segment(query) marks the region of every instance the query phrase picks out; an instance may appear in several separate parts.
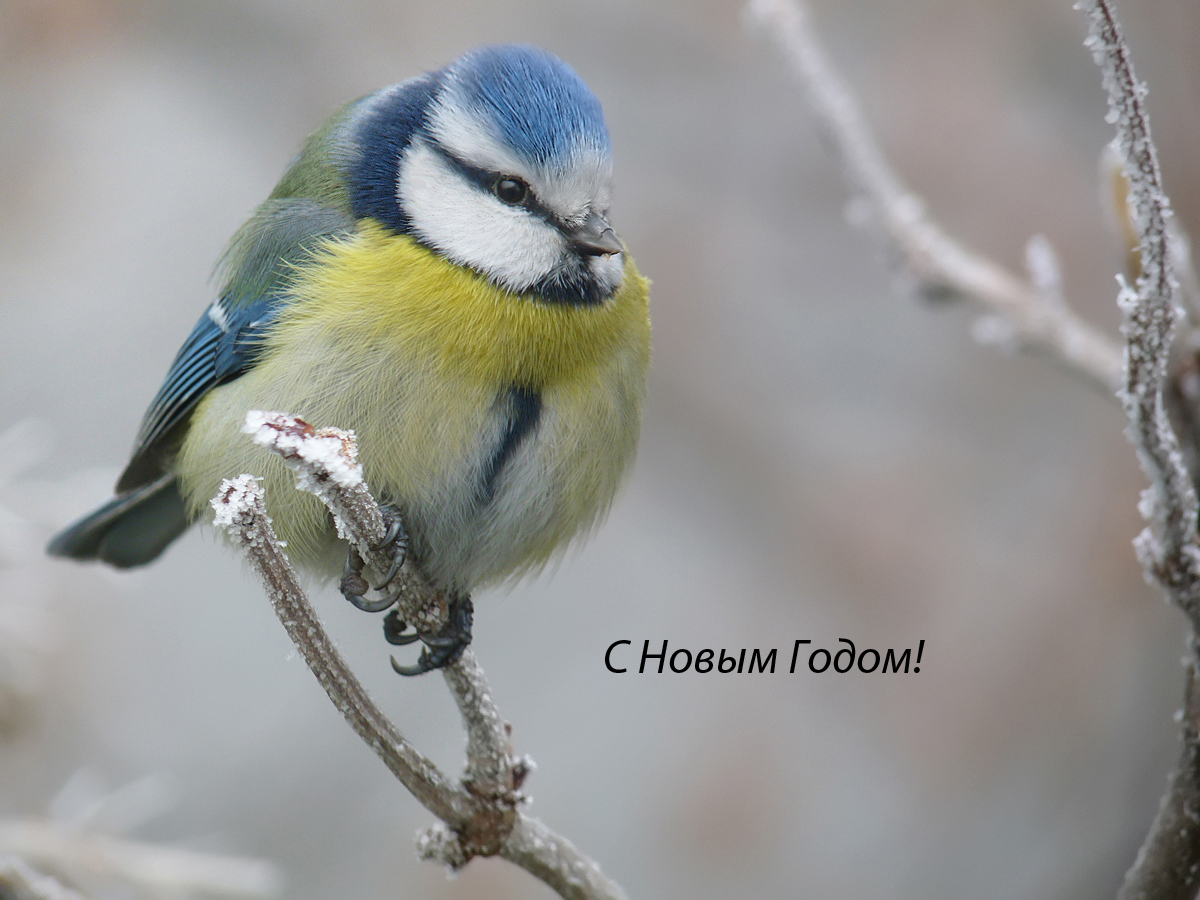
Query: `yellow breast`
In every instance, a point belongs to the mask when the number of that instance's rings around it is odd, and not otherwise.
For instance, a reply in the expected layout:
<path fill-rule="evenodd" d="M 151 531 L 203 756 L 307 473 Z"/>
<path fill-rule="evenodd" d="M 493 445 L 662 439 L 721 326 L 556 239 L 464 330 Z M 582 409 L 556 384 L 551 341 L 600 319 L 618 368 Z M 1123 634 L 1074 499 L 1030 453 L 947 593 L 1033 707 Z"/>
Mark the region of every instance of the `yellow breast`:
<path fill-rule="evenodd" d="M 368 219 L 353 240 L 331 244 L 321 253 L 320 264 L 304 269 L 292 292 L 297 302 L 288 308 L 280 323 L 280 338 L 291 328 L 304 328 L 311 318 L 354 332 L 362 342 L 398 342 L 417 354 L 437 360 L 447 373 L 488 383 L 537 387 L 588 375 L 628 346 L 649 346 L 648 284 L 627 258 L 622 286 L 606 303 L 588 306 L 548 303 L 533 296 L 515 296 L 474 273 L 446 261 L 407 236 L 397 236 Z"/>
<path fill-rule="evenodd" d="M 268 504 L 277 527 L 300 562 L 316 562 L 332 539 L 327 519 L 319 504 L 295 491 L 282 465 L 239 434 L 246 409 L 278 409 L 298 414 L 319 426 L 333 425 L 357 431 L 368 482 L 376 492 L 398 500 L 448 572 L 467 572 L 466 586 L 536 565 L 605 511 L 634 452 L 649 357 L 648 285 L 627 257 L 622 285 L 605 303 L 588 306 L 554 304 L 501 290 L 480 276 L 452 264 L 411 240 L 366 220 L 353 238 L 328 244 L 297 274 L 257 366 L 238 379 L 213 391 L 197 409 L 175 467 L 194 510 L 203 507 L 222 479 L 246 471 L 265 476 Z M 544 400 L 537 438 L 514 462 L 509 492 L 481 511 L 476 500 L 479 472 L 504 427 L 497 415 L 497 399 L 514 385 L 537 390 Z"/>

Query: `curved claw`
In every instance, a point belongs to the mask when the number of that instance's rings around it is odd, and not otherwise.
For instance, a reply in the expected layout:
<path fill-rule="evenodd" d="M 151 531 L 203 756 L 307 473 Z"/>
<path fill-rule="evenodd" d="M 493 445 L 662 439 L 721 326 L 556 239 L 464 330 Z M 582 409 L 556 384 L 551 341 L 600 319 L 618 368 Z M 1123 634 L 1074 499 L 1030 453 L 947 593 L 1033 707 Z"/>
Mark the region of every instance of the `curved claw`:
<path fill-rule="evenodd" d="M 452 664 L 470 644 L 473 616 L 473 607 L 469 596 L 458 596 L 451 601 L 450 620 L 439 635 L 417 635 L 404 633 L 407 626 L 394 611 L 384 622 L 385 638 L 390 642 L 396 644 L 414 643 L 418 638 L 426 645 L 415 665 L 409 666 L 402 665 L 392 658 L 393 669 L 399 674 L 411 677 Z"/>
<path fill-rule="evenodd" d="M 356 594 L 344 594 L 345 599 L 347 600 L 359 610 L 370 613 L 376 613 L 384 611 L 396 603 L 399 598 L 394 595 L 388 595 L 374 601 L 367 600 L 362 595 Z"/>
<path fill-rule="evenodd" d="M 379 551 L 389 546 L 395 542 L 403 530 L 402 522 L 399 518 L 395 518 L 388 526 L 384 537 L 378 542 L 370 546 L 371 551 Z"/>
<path fill-rule="evenodd" d="M 389 586 L 399 571 L 405 560 L 406 556 L 406 552 L 400 552 L 395 555 L 391 566 L 387 573 L 379 584 L 372 586 L 376 591 L 380 591 Z"/>
<path fill-rule="evenodd" d="M 392 636 L 385 635 L 385 640 L 392 645 L 403 646 L 414 643 L 420 640 L 419 634 L 415 632 L 410 633 L 391 635 Z"/>
<path fill-rule="evenodd" d="M 362 560 L 353 547 L 349 547 L 340 583 L 340 589 L 344 596 L 365 594 L 369 586 L 367 582 L 362 575 Z"/>
<path fill-rule="evenodd" d="M 383 625 L 384 636 L 386 641 L 391 644 L 401 646 L 413 643 L 421 639 L 415 629 L 410 633 L 406 633 L 407 623 L 400 618 L 398 610 L 393 610 L 385 619 Z"/>
<path fill-rule="evenodd" d="M 423 639 L 423 643 L 432 648 L 449 648 L 466 646 L 460 633 L 453 633 L 444 635 L 428 636 Z"/>
<path fill-rule="evenodd" d="M 395 609 L 384 618 L 383 625 L 383 630 L 385 638 L 390 644 L 394 638 L 398 638 L 404 635 L 409 626 L 401 617 L 399 609 Z"/>
<path fill-rule="evenodd" d="M 403 665 L 397 662 L 395 658 L 391 656 L 391 664 L 394 671 L 398 674 L 410 677 L 420 675 L 430 670 L 430 668 L 423 665 L 426 658 L 423 653 L 422 656 L 415 665 L 409 666 Z"/>
<path fill-rule="evenodd" d="M 364 596 L 370 585 L 362 575 L 364 564 L 362 558 L 352 544 L 348 549 L 346 562 L 344 566 L 342 578 L 339 586 L 344 598 L 359 610 L 370 613 L 382 612 L 396 603 L 400 596 L 400 591 L 372 600 L 367 600 Z M 387 584 L 403 562 L 402 557 L 398 562 L 394 562 L 392 570 L 381 588 Z"/>

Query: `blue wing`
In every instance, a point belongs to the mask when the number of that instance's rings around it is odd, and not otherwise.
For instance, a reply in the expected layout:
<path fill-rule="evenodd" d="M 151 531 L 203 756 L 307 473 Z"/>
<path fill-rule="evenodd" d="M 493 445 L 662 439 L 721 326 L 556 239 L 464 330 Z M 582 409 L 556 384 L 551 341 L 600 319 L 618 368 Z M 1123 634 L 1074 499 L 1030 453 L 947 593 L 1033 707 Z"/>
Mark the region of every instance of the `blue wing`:
<path fill-rule="evenodd" d="M 100 559 L 120 567 L 142 565 L 156 558 L 193 520 L 171 467 L 195 407 L 213 388 L 237 378 L 258 363 L 264 339 L 278 313 L 288 301 L 288 290 L 297 270 L 307 264 L 325 243 L 351 234 L 357 225 L 345 186 L 343 151 L 354 144 L 342 134 L 356 106 L 350 105 L 310 139 L 274 191 L 234 236 L 219 266 L 223 284 L 219 300 L 207 310 L 184 343 L 142 422 L 131 460 L 117 484 L 118 497 L 59 533 L 47 548 L 51 554 L 84 560 Z"/>
<path fill-rule="evenodd" d="M 146 413 L 136 440 L 132 458 L 115 489 L 121 493 L 141 486 L 161 476 L 165 468 L 164 461 L 174 450 L 173 431 L 187 420 L 192 410 L 211 389 L 236 378 L 254 366 L 258 359 L 264 334 L 283 304 L 283 298 L 275 295 L 248 304 L 235 305 L 225 296 L 212 304 L 196 325 L 178 353 L 162 385 Z"/>
<path fill-rule="evenodd" d="M 228 276 L 220 297 L 202 316 L 180 350 L 164 382 L 145 415 L 131 459 L 116 488 L 119 495 L 151 483 L 169 471 L 192 410 L 210 390 L 243 374 L 257 363 L 263 338 L 278 312 L 287 301 L 287 288 L 298 267 L 307 263 L 322 242 L 348 234 L 354 227 L 354 219 L 342 209 L 313 199 L 274 196 L 262 204 L 232 240 L 220 267 Z"/>

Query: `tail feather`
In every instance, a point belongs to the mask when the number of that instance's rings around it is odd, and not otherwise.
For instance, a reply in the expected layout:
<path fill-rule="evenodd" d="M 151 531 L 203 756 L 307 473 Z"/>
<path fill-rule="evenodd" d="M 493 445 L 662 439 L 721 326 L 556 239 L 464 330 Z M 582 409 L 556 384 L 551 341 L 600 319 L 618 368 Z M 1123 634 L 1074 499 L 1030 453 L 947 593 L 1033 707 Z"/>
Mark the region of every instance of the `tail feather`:
<path fill-rule="evenodd" d="M 148 563 L 160 555 L 191 523 L 174 474 L 167 474 L 152 483 L 116 497 L 92 513 L 67 528 L 54 537 L 46 549 L 50 555 L 83 560 L 101 560 L 119 568 L 133 567 Z"/>

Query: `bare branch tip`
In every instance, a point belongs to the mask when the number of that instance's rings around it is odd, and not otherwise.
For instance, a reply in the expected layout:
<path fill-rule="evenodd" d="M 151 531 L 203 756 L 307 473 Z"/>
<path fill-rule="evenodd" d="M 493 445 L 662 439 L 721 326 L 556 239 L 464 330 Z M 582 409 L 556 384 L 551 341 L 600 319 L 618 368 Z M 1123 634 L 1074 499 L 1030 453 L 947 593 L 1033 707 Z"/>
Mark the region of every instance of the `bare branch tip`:
<path fill-rule="evenodd" d="M 1028 282 L 959 244 L 931 219 L 922 200 L 904 185 L 884 155 L 854 97 L 828 60 L 812 29 L 807 8 L 800 0 L 750 0 L 746 15 L 775 42 L 804 93 L 813 117 L 842 163 L 853 198 L 848 207 L 853 223 L 870 225 L 897 266 L 914 285 L 919 295 L 938 299 L 964 297 L 973 299 L 991 313 L 977 325 L 976 339 L 1005 350 L 1022 349 L 1041 351 L 1108 394 L 1121 383 L 1121 354 L 1118 344 L 1074 315 L 1064 302 L 1058 265 L 1044 238 L 1030 243 Z M 1006 326 L 997 325 L 996 315 L 1008 321 Z"/>
<path fill-rule="evenodd" d="M 299 417 L 286 413 L 251 410 L 247 413 L 243 432 L 250 435 L 254 442 L 275 452 L 299 473 L 333 481 L 341 487 L 353 489 L 359 486 L 363 481 L 362 469 L 358 462 L 357 445 L 354 432 L 333 428 L 317 429 Z"/>
<path fill-rule="evenodd" d="M 213 523 L 216 528 L 232 533 L 245 525 L 247 517 L 263 509 L 263 490 L 257 478 L 248 474 L 243 474 L 231 479 L 223 479 L 217 494 L 209 502 L 215 513 Z"/>

